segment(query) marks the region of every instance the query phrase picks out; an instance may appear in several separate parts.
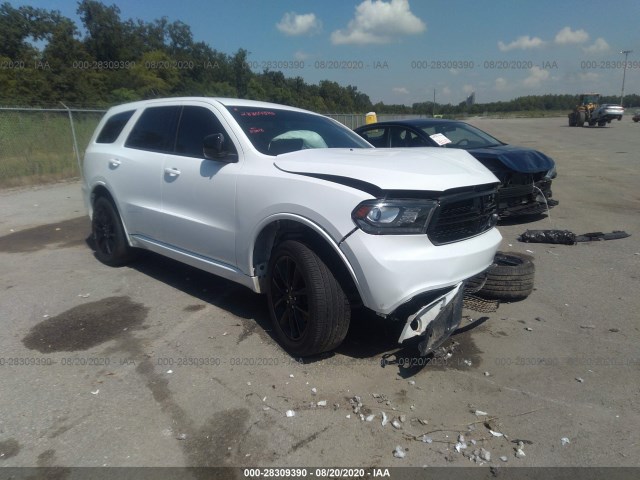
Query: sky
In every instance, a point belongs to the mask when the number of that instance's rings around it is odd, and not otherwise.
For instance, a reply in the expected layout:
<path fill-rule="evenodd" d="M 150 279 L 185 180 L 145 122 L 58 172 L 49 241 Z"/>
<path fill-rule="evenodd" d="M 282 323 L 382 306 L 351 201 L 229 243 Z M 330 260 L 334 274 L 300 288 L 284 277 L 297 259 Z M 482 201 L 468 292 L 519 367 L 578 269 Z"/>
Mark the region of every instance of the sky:
<path fill-rule="evenodd" d="M 607 2 L 588 0 L 494 0 L 490 1 L 472 0 L 270 0 L 201 0 L 104 0 L 105 4 L 119 6 L 122 20 L 131 18 L 149 21 L 164 17 L 171 21 L 179 20 L 189 25 L 196 41 L 202 41 L 218 51 L 231 54 L 242 48 L 249 52 L 249 66 L 257 73 L 264 69 L 281 70 L 287 76 L 301 76 L 309 83 L 329 80 L 356 87 L 376 102 L 407 104 L 435 100 L 439 103 L 458 104 L 473 92 L 477 103 L 504 101 L 527 95 L 597 92 L 607 95 L 620 95 L 625 75 L 625 94 L 640 94 L 640 3 L 636 0 L 614 0 Z M 75 0 L 9 1 L 15 7 L 26 5 L 55 10 L 80 23 Z M 623 50 L 630 50 L 625 74 Z"/>

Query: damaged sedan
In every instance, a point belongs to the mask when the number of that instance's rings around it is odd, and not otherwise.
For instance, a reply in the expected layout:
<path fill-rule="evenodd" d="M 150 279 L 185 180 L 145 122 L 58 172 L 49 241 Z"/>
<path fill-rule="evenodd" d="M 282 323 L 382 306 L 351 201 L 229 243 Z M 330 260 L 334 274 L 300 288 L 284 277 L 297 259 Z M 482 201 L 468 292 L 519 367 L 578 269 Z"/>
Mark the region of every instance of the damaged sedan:
<path fill-rule="evenodd" d="M 551 184 L 556 175 L 555 161 L 541 152 L 528 148 L 505 144 L 487 133 L 471 125 L 461 121 L 438 119 L 408 119 L 373 123 L 354 129 L 357 133 L 374 146 L 378 148 L 435 147 L 465 150 L 495 174 L 501 182 L 498 192 L 498 212 L 501 218 L 540 214 L 557 205 L 558 201 L 552 198 Z"/>

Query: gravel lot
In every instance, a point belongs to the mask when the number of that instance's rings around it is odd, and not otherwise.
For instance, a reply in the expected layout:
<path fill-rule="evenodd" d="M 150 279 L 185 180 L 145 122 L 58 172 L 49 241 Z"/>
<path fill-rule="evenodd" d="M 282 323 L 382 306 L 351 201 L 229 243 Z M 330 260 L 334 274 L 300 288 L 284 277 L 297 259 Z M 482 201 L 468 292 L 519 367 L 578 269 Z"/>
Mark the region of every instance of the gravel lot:
<path fill-rule="evenodd" d="M 500 226 L 505 251 L 530 252 L 536 263 L 536 290 L 524 301 L 501 305 L 496 313 L 465 312 L 464 331 L 454 336 L 454 355 L 446 361 L 425 362 L 410 349 L 397 350 L 394 327 L 368 315 L 356 316 L 346 342 L 334 355 L 300 362 L 284 353 L 271 337 L 265 298 L 234 284 L 151 254 L 130 267 L 114 269 L 98 263 L 85 241 L 89 231 L 78 183 L 0 192 L 0 296 L 3 330 L 0 340 L 2 399 L 0 406 L 0 466 L 304 466 L 309 467 L 478 466 L 640 466 L 638 454 L 640 415 L 640 296 L 640 126 L 627 117 L 604 128 L 569 128 L 565 118 L 492 120 L 479 118 L 469 121 L 507 142 L 540 149 L 556 159 L 558 170 L 553 196 L 561 202 L 548 216 Z M 527 229 L 564 228 L 577 233 L 624 230 L 633 235 L 625 239 L 568 246 L 518 243 L 517 236 Z M 490 453 L 490 461 L 472 462 L 466 457 L 480 447 Z M 359 395 L 364 416 L 375 415 L 372 421 L 362 421 L 349 401 Z M 468 448 L 455 451 L 459 434 L 463 434 Z M 398 445 L 407 453 L 401 460 L 392 454 Z M 523 441 L 523 458 L 515 455 L 518 441 Z M 405 420 L 397 430 L 390 422 L 401 416 Z M 382 412 L 390 419 L 383 428 Z M 383 356 L 392 362 L 382 367 Z"/>

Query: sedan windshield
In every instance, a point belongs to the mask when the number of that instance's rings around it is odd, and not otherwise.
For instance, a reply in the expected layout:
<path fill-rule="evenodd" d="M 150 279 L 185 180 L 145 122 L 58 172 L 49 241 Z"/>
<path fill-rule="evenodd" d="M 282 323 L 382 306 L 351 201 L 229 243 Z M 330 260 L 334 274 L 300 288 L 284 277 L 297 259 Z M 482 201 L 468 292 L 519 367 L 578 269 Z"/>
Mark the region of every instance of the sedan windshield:
<path fill-rule="evenodd" d="M 451 148 L 469 149 L 490 147 L 504 144 L 485 132 L 468 124 L 461 122 L 448 122 L 444 123 L 422 127 L 422 130 L 436 143 L 441 146 Z"/>
<path fill-rule="evenodd" d="M 264 154 L 273 156 L 294 151 L 313 148 L 372 148 L 362 138 L 337 122 L 326 117 L 309 113 L 260 107 L 251 107 L 229 106 L 227 108 L 257 150 Z"/>

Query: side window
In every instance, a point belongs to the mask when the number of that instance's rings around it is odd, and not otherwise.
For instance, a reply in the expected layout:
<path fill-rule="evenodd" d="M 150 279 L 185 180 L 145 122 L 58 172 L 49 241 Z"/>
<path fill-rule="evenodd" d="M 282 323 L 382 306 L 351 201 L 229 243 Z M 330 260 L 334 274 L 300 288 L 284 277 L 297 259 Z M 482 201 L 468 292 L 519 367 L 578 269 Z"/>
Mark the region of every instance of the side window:
<path fill-rule="evenodd" d="M 369 129 L 363 132 L 363 137 L 370 143 L 375 147 L 380 148 L 386 148 L 386 129 L 382 128 L 376 128 L 374 129 Z"/>
<path fill-rule="evenodd" d="M 225 144 L 229 153 L 236 153 L 236 150 L 229 136 L 216 116 L 209 110 L 203 107 L 193 106 L 185 106 L 181 115 L 178 130 L 175 152 L 180 155 L 200 158 L 204 158 L 203 151 L 203 139 L 210 134 L 222 133 L 225 138 Z"/>
<path fill-rule="evenodd" d="M 121 112 L 110 117 L 105 124 L 98 136 L 96 140 L 97 143 L 114 143 L 131 117 L 136 110 L 130 110 L 132 111 Z"/>
<path fill-rule="evenodd" d="M 404 147 L 410 147 L 410 132 L 406 128 L 402 127 L 390 127 L 390 146 L 393 148 Z"/>
<path fill-rule="evenodd" d="M 174 147 L 177 121 L 181 106 L 163 106 L 161 107 L 152 107 L 148 108 L 143 112 L 130 134 L 125 144 L 126 147 L 159 152 L 172 152 Z"/>

